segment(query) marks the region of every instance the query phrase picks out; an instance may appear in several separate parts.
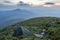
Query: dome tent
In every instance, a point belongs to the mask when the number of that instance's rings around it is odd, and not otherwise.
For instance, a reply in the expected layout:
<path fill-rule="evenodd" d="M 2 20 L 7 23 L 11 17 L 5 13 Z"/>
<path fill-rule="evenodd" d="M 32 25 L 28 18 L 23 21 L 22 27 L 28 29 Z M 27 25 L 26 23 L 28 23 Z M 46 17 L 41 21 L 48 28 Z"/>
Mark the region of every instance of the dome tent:
<path fill-rule="evenodd" d="M 17 29 L 13 34 L 14 37 L 25 36 L 32 36 L 32 33 L 26 28 L 22 26 L 18 28 Z"/>

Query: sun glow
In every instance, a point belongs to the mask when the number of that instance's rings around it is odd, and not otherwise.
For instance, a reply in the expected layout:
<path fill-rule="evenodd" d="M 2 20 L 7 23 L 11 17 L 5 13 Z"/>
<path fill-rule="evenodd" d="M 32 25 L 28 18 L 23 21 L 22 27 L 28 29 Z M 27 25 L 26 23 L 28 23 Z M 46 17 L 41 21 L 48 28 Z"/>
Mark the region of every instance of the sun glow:
<path fill-rule="evenodd" d="M 54 4 L 59 6 L 60 4 L 60 3 L 56 3 Z"/>

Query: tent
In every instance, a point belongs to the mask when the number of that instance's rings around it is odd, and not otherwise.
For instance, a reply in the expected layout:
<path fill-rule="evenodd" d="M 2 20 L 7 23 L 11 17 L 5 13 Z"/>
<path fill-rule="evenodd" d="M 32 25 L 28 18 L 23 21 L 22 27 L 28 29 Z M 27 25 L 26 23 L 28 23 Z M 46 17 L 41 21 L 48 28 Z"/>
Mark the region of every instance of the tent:
<path fill-rule="evenodd" d="M 26 27 L 20 26 L 22 27 L 17 28 L 15 32 L 14 31 L 13 36 L 18 37 L 23 35 L 24 36 L 32 36 L 32 34 Z"/>

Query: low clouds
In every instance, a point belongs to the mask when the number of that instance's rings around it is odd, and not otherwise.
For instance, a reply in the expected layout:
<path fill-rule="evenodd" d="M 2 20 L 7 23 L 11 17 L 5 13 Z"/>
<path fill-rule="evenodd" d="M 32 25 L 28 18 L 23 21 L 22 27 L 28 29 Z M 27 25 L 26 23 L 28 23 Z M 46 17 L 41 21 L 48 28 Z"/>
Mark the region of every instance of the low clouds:
<path fill-rule="evenodd" d="M 55 4 L 53 5 L 60 5 L 60 0 L 21 0 L 24 2 L 29 4 L 36 5 L 36 6 L 39 5 L 44 5 L 46 3 L 50 3 L 50 2 Z"/>
<path fill-rule="evenodd" d="M 26 3 L 37 5 L 42 4 L 40 5 L 47 3 L 45 2 L 49 2 L 60 3 L 60 0 L 4 0 L 0 0 L 0 3 L 7 3 L 11 4 L 9 3 L 16 5 L 14 4 L 18 4 L 20 2 L 18 1 L 22 1 Z"/>
<path fill-rule="evenodd" d="M 27 9 L 31 8 L 31 6 L 44 6 L 44 7 L 53 7 L 53 6 L 60 6 L 60 0 L 0 0 L 0 11 L 3 10 L 5 11 L 7 10 L 8 11 L 8 10 L 14 10 L 18 8 Z M 20 1 L 22 1 L 23 2 L 23 4 L 20 3 Z M 25 5 L 24 3 L 26 3 Z M 48 4 L 46 4 L 47 2 Z M 52 5 L 51 3 L 53 3 Z M 19 3 L 19 6 L 18 6 Z M 22 5 L 22 6 L 21 6 Z"/>
<path fill-rule="evenodd" d="M 13 4 L 13 5 L 17 4 L 20 0 L 0 0 L 0 3 L 5 4 L 3 3 L 7 4 L 5 3 Z"/>
<path fill-rule="evenodd" d="M 10 3 L 12 2 L 6 1 L 3 2 L 6 3 Z"/>

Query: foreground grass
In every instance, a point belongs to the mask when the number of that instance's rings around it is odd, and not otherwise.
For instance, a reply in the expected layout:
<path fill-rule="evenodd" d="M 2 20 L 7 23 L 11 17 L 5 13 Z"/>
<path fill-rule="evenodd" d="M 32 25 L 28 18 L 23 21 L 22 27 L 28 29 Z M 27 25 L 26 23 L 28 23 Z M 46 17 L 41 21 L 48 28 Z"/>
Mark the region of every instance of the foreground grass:
<path fill-rule="evenodd" d="M 47 39 L 56 40 L 60 40 L 60 18 L 52 17 L 40 17 L 36 18 L 33 18 L 20 23 L 7 27 L 0 31 L 0 40 L 49 40 Z M 23 26 L 29 29 L 31 32 L 31 33 L 35 34 L 36 32 L 37 34 L 42 32 L 43 29 L 47 30 L 45 32 L 46 34 L 43 38 L 39 37 L 32 36 L 30 37 L 23 37 L 23 39 L 22 39 L 19 37 L 14 37 L 13 34 L 16 29 L 20 27 L 21 26 Z"/>

